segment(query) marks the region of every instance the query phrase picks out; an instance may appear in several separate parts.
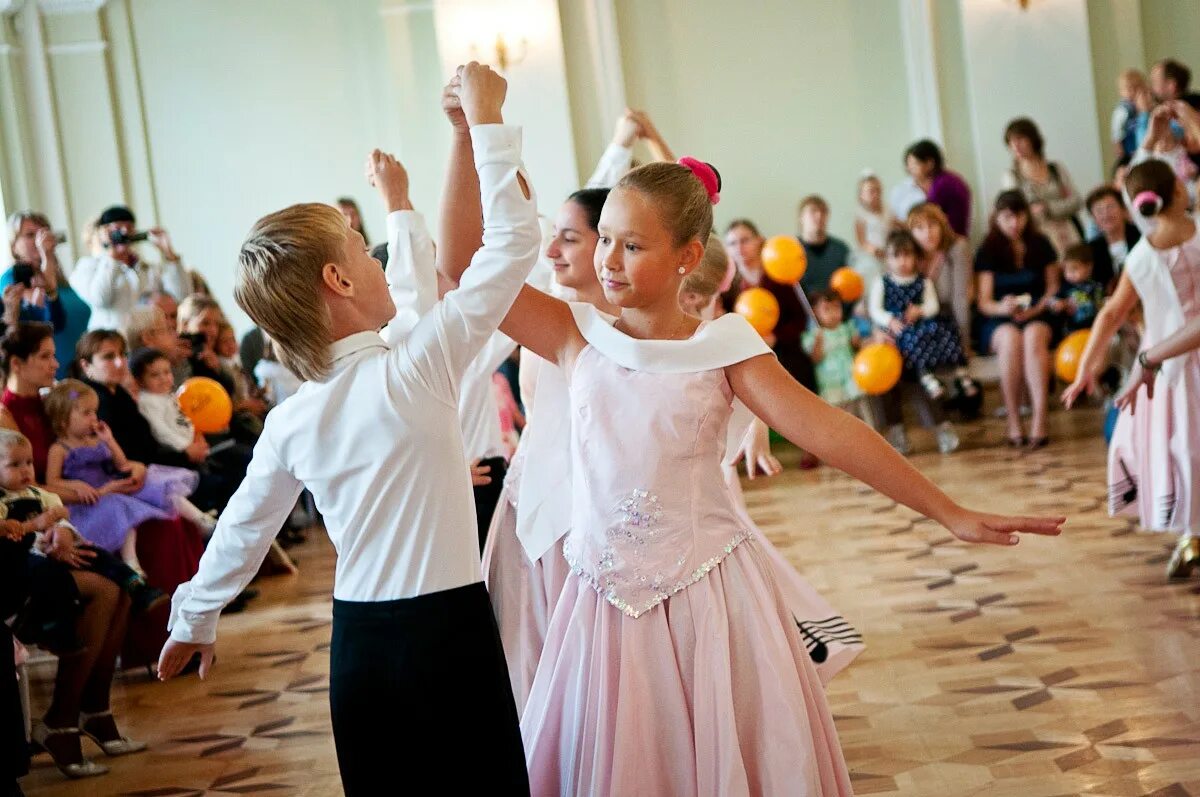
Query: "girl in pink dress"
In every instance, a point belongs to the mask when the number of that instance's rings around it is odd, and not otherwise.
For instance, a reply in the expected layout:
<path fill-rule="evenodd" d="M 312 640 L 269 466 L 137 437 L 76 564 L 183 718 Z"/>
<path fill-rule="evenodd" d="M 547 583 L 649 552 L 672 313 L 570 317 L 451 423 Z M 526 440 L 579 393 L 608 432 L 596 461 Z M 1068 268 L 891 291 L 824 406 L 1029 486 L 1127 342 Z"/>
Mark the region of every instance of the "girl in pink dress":
<path fill-rule="evenodd" d="M 1180 539 L 1168 564 L 1168 577 L 1187 577 L 1200 557 L 1200 398 L 1200 353 L 1193 351 L 1164 362 L 1152 396 L 1140 388 L 1136 413 L 1129 407 L 1120 413 L 1109 451 L 1109 512 L 1136 516 L 1145 530 L 1177 533 Z M 1111 339 L 1140 300 L 1146 325 L 1139 360 L 1145 368 L 1144 352 L 1200 317 L 1200 228 L 1187 213 L 1187 189 L 1167 163 L 1151 160 L 1131 168 L 1124 184 L 1137 222 L 1148 230 L 1127 257 L 1116 291 L 1098 314 L 1075 381 L 1062 397 L 1069 407 L 1084 393 L 1094 392 Z"/>
<path fill-rule="evenodd" d="M 743 403 L 735 400 L 728 428 L 725 457 L 722 466 L 726 484 L 735 501 L 744 523 L 760 546 L 773 571 L 773 575 L 823 684 L 827 684 L 835 675 L 849 665 L 864 648 L 861 636 L 787 560 L 750 518 L 743 496 L 736 464 L 745 460 L 748 477 L 754 479 L 757 471 L 767 476 L 777 475 L 783 469 L 771 453 L 767 425 L 753 415 Z M 714 234 L 709 234 L 702 263 L 685 277 L 681 286 L 680 305 L 687 312 L 697 317 L 710 320 L 721 315 L 718 298 L 728 287 L 730 261 L 721 240 Z"/>
<path fill-rule="evenodd" d="M 550 616 L 569 571 L 562 554 L 562 543 L 570 526 L 571 480 L 569 449 L 569 415 L 567 385 L 560 370 L 526 348 L 521 350 L 520 370 L 521 392 L 526 405 L 527 425 L 505 479 L 502 495 L 491 523 L 483 556 L 483 569 L 509 667 L 510 679 L 518 710 L 523 710 L 539 660 Z M 559 210 L 553 235 L 546 250 L 558 288 L 614 317 L 619 310 L 606 301 L 592 264 L 597 238 L 596 228 L 609 188 L 586 188 L 572 194 Z"/>
<path fill-rule="evenodd" d="M 539 795 L 852 794 L 852 788 L 820 681 L 766 557 L 725 484 L 721 466 L 734 396 L 787 438 L 972 541 L 1014 545 L 1019 530 L 1056 535 L 1062 520 L 1010 518 L 968 511 L 950 500 L 862 422 L 826 404 L 792 379 L 745 320 L 733 314 L 706 323 L 686 314 L 677 304 L 681 281 L 701 261 L 720 185 L 715 170 L 690 158 L 680 164 L 652 163 L 628 173 L 611 192 L 602 213 L 594 262 L 607 300 L 622 309 L 616 322 L 585 303 L 566 303 L 525 286 L 503 325 L 504 332 L 560 368 L 568 382 L 572 464 L 571 527 L 562 549 L 571 570 L 555 607 L 521 723 L 533 794 Z"/>

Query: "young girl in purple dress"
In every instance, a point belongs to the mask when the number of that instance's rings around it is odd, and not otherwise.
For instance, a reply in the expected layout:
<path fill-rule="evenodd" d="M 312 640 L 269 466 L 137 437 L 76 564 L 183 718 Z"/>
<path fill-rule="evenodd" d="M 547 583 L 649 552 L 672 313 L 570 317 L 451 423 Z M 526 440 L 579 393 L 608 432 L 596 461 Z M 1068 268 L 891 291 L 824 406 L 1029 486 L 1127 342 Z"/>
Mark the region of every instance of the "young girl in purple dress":
<path fill-rule="evenodd" d="M 71 522 L 89 542 L 99 548 L 119 555 L 126 564 L 144 574 L 136 555 L 136 527 L 147 520 L 182 517 L 193 521 L 204 514 L 186 499 L 197 488 L 198 476 L 194 471 L 156 465 L 148 466 L 128 459 L 114 438 L 111 429 L 97 418 L 98 397 L 94 390 L 82 382 L 68 379 L 58 383 L 45 397 L 46 410 L 58 439 L 49 450 L 47 465 L 47 485 L 53 492 L 57 486 L 68 485 L 84 497 L 83 502 L 70 507 Z"/>

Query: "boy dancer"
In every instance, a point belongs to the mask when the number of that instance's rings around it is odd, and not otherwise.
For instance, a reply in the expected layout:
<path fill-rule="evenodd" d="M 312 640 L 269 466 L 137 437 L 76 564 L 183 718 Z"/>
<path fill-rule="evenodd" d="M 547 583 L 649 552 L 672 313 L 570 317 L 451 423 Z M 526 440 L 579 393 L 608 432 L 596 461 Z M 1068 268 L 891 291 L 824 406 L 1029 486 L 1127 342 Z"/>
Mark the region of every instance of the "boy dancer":
<path fill-rule="evenodd" d="M 468 474 L 457 413 L 458 384 L 468 365 L 501 321 L 534 264 L 541 240 L 534 201 L 519 167 L 520 132 L 501 123 L 506 82 L 487 67 L 473 63 L 461 68 L 454 89 L 470 127 L 483 202 L 484 243 L 460 283 L 393 349 L 376 333 L 396 312 L 382 272 L 359 234 L 350 230 L 337 209 L 315 204 L 293 206 L 259 220 L 243 246 L 235 292 L 239 304 L 275 342 L 282 361 L 309 383 L 270 416 L 243 484 L 223 515 L 194 580 L 179 587 L 173 602 L 171 638 L 160 656 L 159 676 L 168 679 L 199 651 L 203 678 L 211 665 L 219 609 L 247 585 L 303 487 L 313 493 L 338 554 L 335 580 L 330 699 L 335 742 L 346 795 L 378 794 L 397 778 L 449 776 L 464 793 L 524 793 L 528 789 L 517 719 L 498 635 L 481 577 Z"/>

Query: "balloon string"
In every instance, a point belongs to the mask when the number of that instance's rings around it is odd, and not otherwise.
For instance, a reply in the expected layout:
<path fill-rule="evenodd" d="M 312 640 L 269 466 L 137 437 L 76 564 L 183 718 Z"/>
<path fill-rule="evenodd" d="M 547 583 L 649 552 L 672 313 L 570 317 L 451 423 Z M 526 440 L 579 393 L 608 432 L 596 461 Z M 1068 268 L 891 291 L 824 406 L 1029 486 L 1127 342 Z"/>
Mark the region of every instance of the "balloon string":
<path fill-rule="evenodd" d="M 793 288 L 808 314 L 807 328 L 812 328 L 816 323 L 815 313 L 806 295 L 799 282 L 793 284 Z"/>

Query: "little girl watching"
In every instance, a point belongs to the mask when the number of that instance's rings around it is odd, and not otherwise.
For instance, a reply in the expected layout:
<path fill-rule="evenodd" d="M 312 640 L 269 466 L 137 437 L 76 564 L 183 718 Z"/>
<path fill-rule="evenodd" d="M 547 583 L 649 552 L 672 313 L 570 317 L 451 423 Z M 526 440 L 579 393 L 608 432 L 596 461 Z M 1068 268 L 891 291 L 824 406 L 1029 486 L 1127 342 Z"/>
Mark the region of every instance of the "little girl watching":
<path fill-rule="evenodd" d="M 862 408 L 857 406 L 863 394 L 852 376 L 853 359 L 861 341 L 854 322 L 844 320 L 842 300 L 835 290 L 814 293 L 809 299 L 819 326 L 803 333 L 802 344 L 814 362 L 819 394 L 828 403 L 848 409 L 859 410 L 855 413 L 863 417 Z"/>
<path fill-rule="evenodd" d="M 147 520 L 172 518 L 179 515 L 203 528 L 212 528 L 214 522 L 186 499 L 198 485 L 198 476 L 194 471 L 155 465 L 148 467 L 128 459 L 114 438 L 111 429 L 96 416 L 99 402 L 96 392 L 80 381 L 69 379 L 57 384 L 45 397 L 46 410 L 58 439 L 49 450 L 47 466 L 47 487 L 54 492 L 56 487 L 67 487 L 84 496 L 84 503 L 73 505 L 70 511 L 71 520 L 85 538 L 96 547 L 119 555 L 124 562 L 139 573 L 144 573 L 136 556 L 136 527 Z"/>
<path fill-rule="evenodd" d="M 871 317 L 874 323 L 892 335 L 904 359 L 906 370 L 917 377 L 931 399 L 938 400 L 945 394 L 945 387 L 934 373 L 935 369 L 951 366 L 962 370 L 959 376 L 965 376 L 966 358 L 955 326 L 939 316 L 940 306 L 936 291 L 927 278 L 920 276 L 918 268 L 919 247 L 915 239 L 907 230 L 899 230 L 888 236 L 886 250 L 888 273 L 878 278 L 872 286 L 868 299 Z"/>

